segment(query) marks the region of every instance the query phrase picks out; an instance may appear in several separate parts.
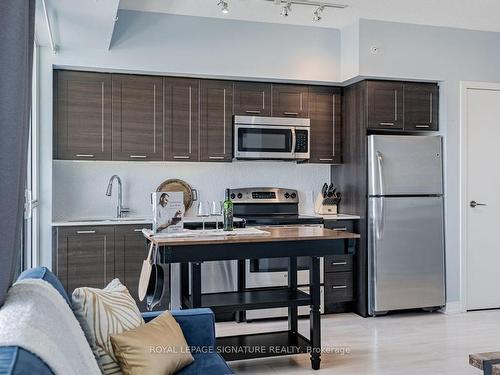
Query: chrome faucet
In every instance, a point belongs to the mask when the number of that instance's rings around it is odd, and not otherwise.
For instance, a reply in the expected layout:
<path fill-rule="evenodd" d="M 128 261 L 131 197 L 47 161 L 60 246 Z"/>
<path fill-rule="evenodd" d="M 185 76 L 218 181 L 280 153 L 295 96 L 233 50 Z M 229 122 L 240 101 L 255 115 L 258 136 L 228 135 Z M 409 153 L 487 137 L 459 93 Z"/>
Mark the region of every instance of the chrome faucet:
<path fill-rule="evenodd" d="M 117 175 L 113 175 L 110 179 L 107 188 L 106 192 L 106 196 L 111 196 L 112 194 L 112 190 L 113 182 L 116 178 L 118 184 L 117 211 L 116 217 L 121 219 L 124 215 L 124 213 L 128 213 L 131 209 L 123 207 L 122 202 L 122 182 L 119 176 Z"/>

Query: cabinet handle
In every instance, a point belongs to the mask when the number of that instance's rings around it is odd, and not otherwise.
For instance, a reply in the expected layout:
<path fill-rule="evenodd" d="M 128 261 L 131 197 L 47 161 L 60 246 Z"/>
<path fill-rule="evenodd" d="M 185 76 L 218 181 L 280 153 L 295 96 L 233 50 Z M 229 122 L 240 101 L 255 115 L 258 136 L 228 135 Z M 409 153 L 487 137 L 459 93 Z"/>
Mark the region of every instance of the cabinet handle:
<path fill-rule="evenodd" d="M 297 116 L 300 114 L 297 112 L 283 112 L 284 115 Z"/>
<path fill-rule="evenodd" d="M 428 128 L 431 126 L 429 125 L 415 125 L 416 128 Z"/>
<path fill-rule="evenodd" d="M 429 113 L 430 117 L 430 124 L 434 123 L 433 122 L 433 94 L 431 91 L 430 96 L 430 109 Z"/>
<path fill-rule="evenodd" d="M 93 154 L 76 154 L 76 157 L 87 158 L 93 158 L 96 156 Z"/>
<path fill-rule="evenodd" d="M 132 158 L 137 159 L 145 159 L 148 157 L 145 155 L 131 155 L 128 157 Z"/>
<path fill-rule="evenodd" d="M 79 234 L 94 234 L 97 232 L 94 230 L 80 230 L 75 233 Z"/>
<path fill-rule="evenodd" d="M 379 125 L 382 126 L 394 126 L 396 125 L 392 122 L 380 122 Z"/>
<path fill-rule="evenodd" d="M 249 114 L 259 114 L 262 112 L 259 110 L 246 110 L 245 112 Z"/>
<path fill-rule="evenodd" d="M 321 158 L 318 160 L 323 161 L 333 161 L 333 158 Z"/>
<path fill-rule="evenodd" d="M 347 289 L 347 285 L 341 285 L 335 286 L 336 285 L 332 286 L 332 289 Z"/>
<path fill-rule="evenodd" d="M 142 229 L 134 229 L 134 232 L 142 232 Z"/>
<path fill-rule="evenodd" d="M 345 227 L 341 227 L 343 228 L 333 228 L 333 230 L 338 231 L 347 231 L 347 228 Z"/>
<path fill-rule="evenodd" d="M 216 160 L 222 160 L 226 158 L 223 156 L 209 156 L 209 159 Z"/>
<path fill-rule="evenodd" d="M 190 159 L 190 156 L 173 156 L 174 159 Z"/>
<path fill-rule="evenodd" d="M 336 112 L 335 103 L 335 95 L 333 95 L 332 98 L 332 123 L 333 127 L 332 136 L 332 156 L 335 156 L 335 130 L 336 126 L 335 119 Z M 329 160 L 333 161 L 333 159 L 331 159 Z"/>
<path fill-rule="evenodd" d="M 347 262 L 345 261 L 341 262 L 332 262 L 331 264 L 332 266 L 336 266 L 347 265 Z"/>

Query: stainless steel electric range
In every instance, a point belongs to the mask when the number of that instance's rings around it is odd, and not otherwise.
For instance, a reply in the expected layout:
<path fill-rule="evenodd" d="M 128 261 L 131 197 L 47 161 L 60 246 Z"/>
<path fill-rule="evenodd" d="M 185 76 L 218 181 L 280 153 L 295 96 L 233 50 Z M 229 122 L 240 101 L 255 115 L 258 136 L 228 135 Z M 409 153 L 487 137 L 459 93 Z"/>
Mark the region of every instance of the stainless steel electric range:
<path fill-rule="evenodd" d="M 323 218 L 318 216 L 307 216 L 299 214 L 299 195 L 297 190 L 284 188 L 260 187 L 231 189 L 231 199 L 234 205 L 234 216 L 246 219 L 246 226 L 261 227 L 285 227 L 308 226 L 323 227 Z M 247 260 L 245 266 L 245 279 L 247 288 L 262 287 L 286 286 L 288 274 L 288 258 L 271 258 L 269 259 L 261 259 Z M 274 309 L 246 311 L 246 321 L 255 319 L 283 317 L 287 316 L 287 308 L 278 308 Z M 307 292 L 309 284 L 308 258 L 298 258 L 298 283 L 301 289 Z M 299 315 L 309 315 L 309 307 L 299 307 Z M 323 309 L 323 286 L 321 292 L 322 300 L 321 305 Z M 320 267 L 323 269 L 323 260 Z M 323 278 L 323 270 L 320 277 Z"/>

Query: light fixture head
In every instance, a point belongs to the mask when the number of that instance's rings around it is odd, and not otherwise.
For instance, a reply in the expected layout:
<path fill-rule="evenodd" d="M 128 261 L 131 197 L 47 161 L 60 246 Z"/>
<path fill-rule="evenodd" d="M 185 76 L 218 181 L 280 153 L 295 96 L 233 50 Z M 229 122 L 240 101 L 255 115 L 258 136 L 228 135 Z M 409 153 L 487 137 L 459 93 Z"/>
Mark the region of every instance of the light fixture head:
<path fill-rule="evenodd" d="M 228 2 L 223 0 L 221 0 L 218 2 L 218 6 L 220 7 L 222 13 L 227 14 L 229 13 L 228 4 Z"/>
<path fill-rule="evenodd" d="M 281 15 L 281 16 L 286 17 L 288 17 L 290 12 L 292 11 L 292 4 L 291 0 L 288 0 L 286 5 L 282 8 Z"/>
<path fill-rule="evenodd" d="M 324 9 L 324 6 L 320 6 L 314 11 L 313 16 L 313 21 L 315 22 L 319 22 L 322 18 L 322 13 Z"/>

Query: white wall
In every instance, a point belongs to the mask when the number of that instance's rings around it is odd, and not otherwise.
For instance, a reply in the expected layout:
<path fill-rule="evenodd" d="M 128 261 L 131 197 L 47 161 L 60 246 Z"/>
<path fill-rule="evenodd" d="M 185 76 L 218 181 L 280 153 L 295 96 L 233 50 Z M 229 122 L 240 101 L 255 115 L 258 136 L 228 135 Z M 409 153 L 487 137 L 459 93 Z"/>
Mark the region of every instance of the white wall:
<path fill-rule="evenodd" d="M 136 173 L 130 174 L 126 164 L 65 165 L 52 161 L 52 67 L 73 67 L 92 70 L 140 72 L 166 75 L 170 74 L 209 77 L 217 77 L 335 83 L 340 80 L 340 31 L 332 29 L 261 23 L 124 11 L 120 11 L 111 50 L 83 48 L 79 45 L 61 44 L 56 56 L 46 47 L 40 49 L 40 163 L 41 180 L 40 187 L 40 234 L 41 264 L 51 266 L 52 235 L 50 225 L 54 215 L 90 215 L 113 212 L 112 206 L 114 199 L 106 199 L 103 193 L 110 174 L 117 172 L 125 177 L 127 201 L 141 213 L 145 209 L 144 203 L 130 201 L 135 190 L 141 194 L 154 188 L 157 183 L 168 177 L 182 177 L 197 187 L 213 184 L 213 191 L 220 192 L 225 186 L 243 186 L 255 184 L 277 184 L 309 190 L 319 182 L 329 178 L 329 167 L 316 167 L 291 164 L 200 164 L 192 165 L 169 163 L 158 165 L 145 165 L 135 164 L 133 169 Z M 96 203 L 76 206 L 77 211 L 73 211 L 71 191 L 65 190 L 69 185 L 83 201 Z M 228 170 L 241 179 L 220 176 Z M 80 179 L 77 175 L 77 170 L 86 176 L 91 176 L 92 180 Z M 87 194 L 95 191 L 97 202 L 89 200 Z M 198 174 L 206 177 L 203 181 L 196 178 Z M 161 170 L 158 176 L 151 175 Z"/>
<path fill-rule="evenodd" d="M 441 81 L 440 108 L 440 128 L 445 140 L 445 183 L 447 290 L 447 302 L 457 302 L 460 297 L 460 158 L 460 80 L 500 82 L 500 33 L 471 31 L 457 29 L 365 20 L 361 20 L 359 34 L 360 59 L 359 64 L 359 74 L 363 76 L 434 80 Z M 377 54 L 371 53 L 371 46 L 376 46 L 380 49 Z"/>
<path fill-rule="evenodd" d="M 164 162 L 121 162 L 55 161 L 53 169 L 54 182 L 53 218 L 57 220 L 113 216 L 116 211 L 116 186 L 111 197 L 106 197 L 105 193 L 109 178 L 114 174 L 118 174 L 122 179 L 124 205 L 132 210 L 129 216 L 151 217 L 151 208 L 149 198 L 150 192 L 155 191 L 158 185 L 168 178 L 181 178 L 198 190 L 199 198 L 204 201 L 223 200 L 225 188 L 231 188 L 255 186 L 275 186 L 295 189 L 299 190 L 300 208 L 303 213 L 313 213 L 312 191 L 319 192 L 323 183 L 330 179 L 329 165 L 318 165 L 296 164 L 292 162 L 239 161 L 231 163 L 186 163 Z M 196 215 L 196 204 L 188 211 L 188 215 Z"/>

